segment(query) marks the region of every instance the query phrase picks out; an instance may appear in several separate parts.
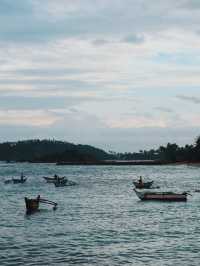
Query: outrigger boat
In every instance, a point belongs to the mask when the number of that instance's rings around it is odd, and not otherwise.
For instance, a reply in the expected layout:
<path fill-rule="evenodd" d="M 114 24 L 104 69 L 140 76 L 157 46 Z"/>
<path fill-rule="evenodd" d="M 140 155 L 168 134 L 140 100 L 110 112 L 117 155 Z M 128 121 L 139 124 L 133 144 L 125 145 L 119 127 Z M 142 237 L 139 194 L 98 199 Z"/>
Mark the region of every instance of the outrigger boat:
<path fill-rule="evenodd" d="M 144 200 L 149 200 L 166 201 L 187 201 L 187 197 L 188 193 L 186 192 L 181 193 L 167 192 L 146 192 L 137 191 L 135 188 L 134 190 L 139 199 Z"/>
<path fill-rule="evenodd" d="M 55 202 L 44 199 L 41 198 L 39 194 L 36 199 L 30 199 L 26 197 L 24 198 L 25 200 L 26 209 L 26 213 L 29 214 L 33 213 L 37 211 L 39 211 L 39 204 L 42 203 L 49 204 L 54 206 L 53 209 L 54 210 L 55 210 L 57 206 L 57 202 L 56 204 Z"/>
<path fill-rule="evenodd" d="M 133 183 L 135 187 L 135 188 L 140 189 L 150 189 L 154 181 L 145 182 L 141 182 L 143 183 L 137 181 L 133 181 Z"/>

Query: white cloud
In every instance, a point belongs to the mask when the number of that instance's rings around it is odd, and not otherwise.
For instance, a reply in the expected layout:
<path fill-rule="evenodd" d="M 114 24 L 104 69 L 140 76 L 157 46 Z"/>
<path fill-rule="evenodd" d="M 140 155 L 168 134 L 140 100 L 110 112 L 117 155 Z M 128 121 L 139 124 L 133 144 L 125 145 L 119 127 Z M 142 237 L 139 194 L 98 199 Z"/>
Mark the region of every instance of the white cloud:
<path fill-rule="evenodd" d="M 140 118 L 134 117 L 130 118 L 126 118 L 118 120 L 119 119 L 108 119 L 107 122 L 107 126 L 111 128 L 122 128 L 126 129 L 135 128 L 150 128 L 154 127 L 161 128 L 166 128 L 166 124 L 164 120 L 160 119 L 152 119 L 144 117 L 138 117 Z"/>
<path fill-rule="evenodd" d="M 52 125 L 61 120 L 61 118 L 50 112 L 43 110 L 16 110 L 0 110 L 0 124 L 1 126 L 6 125 L 30 126 L 37 127 L 47 127 Z"/>
<path fill-rule="evenodd" d="M 177 95 L 182 95 L 182 100 L 196 103 L 200 96 L 199 91 L 200 77 L 199 73 L 200 61 L 199 51 L 200 41 L 199 33 L 200 13 L 199 5 L 197 1 L 180 0 L 175 2 L 171 0 L 162 1 L 130 0 L 125 1 L 119 0 L 65 0 L 55 1 L 47 0 L 43 2 L 38 0 L 32 1 L 21 1 L 19 5 L 10 0 L 1 4 L 2 15 L 0 21 L 0 96 L 14 98 L 22 104 L 21 108 L 0 109 L 0 126 L 6 125 L 42 127 L 46 128 L 53 124 L 58 129 L 55 134 L 64 136 L 66 128 L 62 127 L 63 119 L 71 125 L 71 136 L 75 135 L 78 125 L 82 124 L 80 131 L 85 127 L 90 128 L 87 132 L 88 136 L 95 135 L 94 130 L 101 141 L 105 141 L 98 133 L 99 127 L 109 131 L 123 129 L 121 134 L 127 129 L 158 128 L 162 129 L 188 127 L 197 127 L 199 123 L 198 116 L 188 115 L 183 101 L 178 100 Z M 78 113 L 68 114 L 69 107 L 77 108 Z M 200 112 L 198 104 L 189 112 L 196 113 Z M 28 99 L 32 108 L 26 108 L 29 102 L 23 103 L 19 99 Z M 60 101 L 60 107 L 56 100 L 60 97 L 64 99 Z M 90 126 L 96 121 L 95 130 Z M 135 109 L 135 115 L 123 115 L 131 113 Z M 49 107 L 42 107 L 49 102 Z M 149 112 L 151 116 L 145 116 Z"/>

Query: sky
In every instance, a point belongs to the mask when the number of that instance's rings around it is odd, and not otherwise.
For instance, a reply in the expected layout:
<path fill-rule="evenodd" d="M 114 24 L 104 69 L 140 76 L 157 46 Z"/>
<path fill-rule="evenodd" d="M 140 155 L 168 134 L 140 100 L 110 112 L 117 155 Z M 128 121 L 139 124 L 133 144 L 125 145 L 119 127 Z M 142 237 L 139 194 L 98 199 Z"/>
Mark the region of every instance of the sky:
<path fill-rule="evenodd" d="M 0 0 L 0 142 L 37 138 L 52 138 L 75 143 L 88 144 L 101 148 L 107 151 L 125 152 L 134 152 L 145 149 L 156 148 L 169 142 L 175 142 L 180 145 L 191 144 L 200 133 L 200 0 L 192 0 L 86 0 Z"/>

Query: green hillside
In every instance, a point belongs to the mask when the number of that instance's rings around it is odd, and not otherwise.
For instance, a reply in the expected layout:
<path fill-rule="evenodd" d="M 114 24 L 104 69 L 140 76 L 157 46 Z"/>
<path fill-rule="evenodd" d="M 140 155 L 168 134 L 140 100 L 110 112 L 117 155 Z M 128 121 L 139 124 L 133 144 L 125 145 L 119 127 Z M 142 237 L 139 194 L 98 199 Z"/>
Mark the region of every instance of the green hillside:
<path fill-rule="evenodd" d="M 21 162 L 19 161 L 42 162 L 55 162 L 66 161 L 73 162 L 96 161 L 110 159 L 111 155 L 100 149 L 87 145 L 82 145 L 78 144 L 78 145 L 66 142 L 53 140 L 40 140 L 29 140 L 14 142 L 8 142 L 0 144 L 0 160 L 7 161 L 14 161 Z"/>

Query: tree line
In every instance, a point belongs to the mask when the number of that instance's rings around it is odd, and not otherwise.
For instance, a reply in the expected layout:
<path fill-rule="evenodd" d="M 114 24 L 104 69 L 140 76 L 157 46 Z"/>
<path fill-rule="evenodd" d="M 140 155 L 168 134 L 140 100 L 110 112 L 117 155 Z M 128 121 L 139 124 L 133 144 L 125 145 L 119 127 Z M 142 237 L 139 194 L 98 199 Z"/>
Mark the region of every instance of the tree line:
<path fill-rule="evenodd" d="M 135 153 L 117 153 L 115 154 L 118 159 L 125 160 L 155 160 L 168 163 L 183 162 L 200 162 L 200 136 L 198 137 L 197 137 L 194 144 L 188 145 L 188 144 L 182 147 L 179 146 L 175 143 L 169 143 L 165 146 L 161 146 L 157 149 L 152 149 L 148 151 L 144 150 L 139 151 L 141 152 Z"/>
<path fill-rule="evenodd" d="M 190 145 L 186 145 L 182 147 L 179 146 L 175 143 L 169 143 L 165 146 L 161 146 L 157 149 L 144 150 L 140 150 L 139 152 L 128 153 L 105 152 L 104 150 L 96 148 L 92 146 L 88 145 L 75 144 L 62 141 L 52 140 L 39 140 L 39 139 L 19 141 L 15 142 L 8 142 L 0 143 L 0 160 L 9 162 L 13 161 L 20 162 L 26 161 L 31 162 L 84 162 L 89 162 L 93 163 L 108 160 L 150 160 L 167 163 L 186 162 L 200 162 L 200 135 L 195 141 L 195 143 Z"/>

